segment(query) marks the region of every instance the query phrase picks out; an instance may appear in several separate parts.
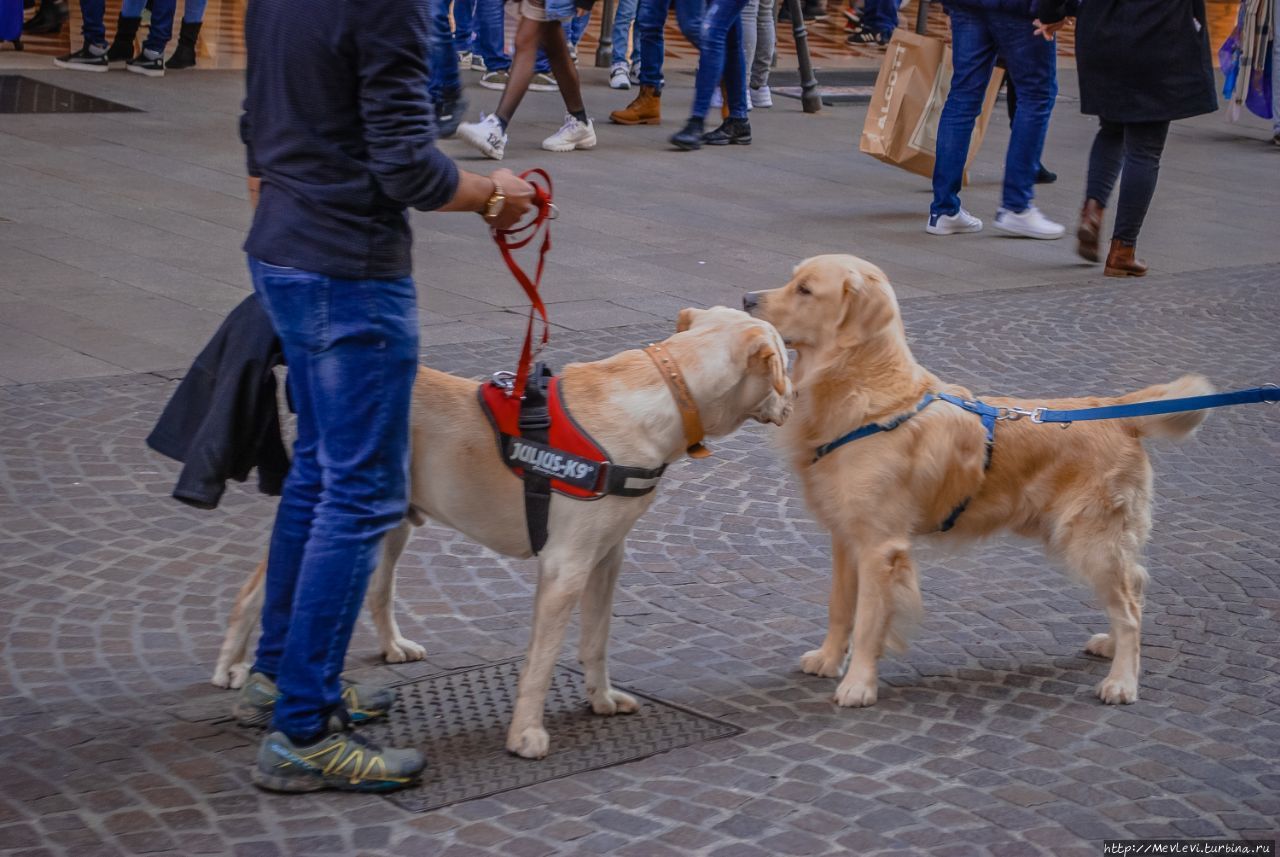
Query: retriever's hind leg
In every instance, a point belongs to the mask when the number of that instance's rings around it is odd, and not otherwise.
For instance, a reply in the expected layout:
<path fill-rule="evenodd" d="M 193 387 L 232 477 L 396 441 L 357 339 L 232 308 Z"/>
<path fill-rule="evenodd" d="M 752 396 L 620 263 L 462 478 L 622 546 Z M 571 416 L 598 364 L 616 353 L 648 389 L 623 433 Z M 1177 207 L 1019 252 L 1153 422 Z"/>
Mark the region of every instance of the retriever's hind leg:
<path fill-rule="evenodd" d="M 264 585 L 267 563 L 264 559 L 237 593 L 211 682 L 216 686 L 237 689 L 243 685 L 253 665 L 247 658 L 248 643 L 254 631 L 258 626 L 264 600 L 265 589 Z"/>
<path fill-rule="evenodd" d="M 581 615 L 580 660 L 584 668 L 587 693 L 594 713 L 607 716 L 622 713 L 634 713 L 639 707 L 637 699 L 612 687 L 607 664 L 607 650 L 614 591 L 624 554 L 624 546 L 620 542 L 606 556 L 589 577 L 582 596 Z"/>
<path fill-rule="evenodd" d="M 800 664 L 801 670 L 806 674 L 829 677 L 836 677 L 840 675 L 850 642 L 858 590 L 857 567 L 848 550 L 843 547 L 838 538 L 832 538 L 832 581 L 828 609 L 828 628 L 826 637 L 821 647 L 803 654 Z"/>
<path fill-rule="evenodd" d="M 406 519 L 385 535 L 381 549 L 379 562 L 371 578 L 366 597 L 366 603 L 377 632 L 381 651 L 386 661 L 390 663 L 399 663 L 422 660 L 426 654 L 425 648 L 402 635 L 395 617 L 395 568 L 412 532 L 412 523 Z"/>

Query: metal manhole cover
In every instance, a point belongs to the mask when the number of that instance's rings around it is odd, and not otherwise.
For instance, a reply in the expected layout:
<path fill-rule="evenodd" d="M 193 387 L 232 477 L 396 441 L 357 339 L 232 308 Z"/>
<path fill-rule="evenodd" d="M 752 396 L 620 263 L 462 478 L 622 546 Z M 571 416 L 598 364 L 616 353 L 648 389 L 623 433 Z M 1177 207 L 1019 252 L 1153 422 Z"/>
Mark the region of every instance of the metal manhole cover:
<path fill-rule="evenodd" d="M 135 108 L 93 96 L 77 92 L 19 75 L 0 75 L 0 114 L 104 113 L 111 112 L 142 112 Z"/>
<path fill-rule="evenodd" d="M 741 734 L 741 728 L 627 689 L 643 703 L 636 714 L 602 717 L 594 715 L 586 704 L 582 676 L 575 670 L 557 664 L 547 698 L 545 725 L 551 737 L 551 752 L 545 759 L 533 762 L 505 752 L 506 729 L 511 720 L 521 659 L 425 677 L 399 685 L 399 699 L 388 719 L 360 728 L 373 739 L 389 745 L 418 747 L 427 755 L 429 766 L 421 786 L 388 795 L 388 799 L 409 811 L 420 812 L 642 758 L 697 743 Z M 229 697 L 220 694 L 191 703 L 174 712 L 181 719 L 210 722 L 228 719 Z"/>

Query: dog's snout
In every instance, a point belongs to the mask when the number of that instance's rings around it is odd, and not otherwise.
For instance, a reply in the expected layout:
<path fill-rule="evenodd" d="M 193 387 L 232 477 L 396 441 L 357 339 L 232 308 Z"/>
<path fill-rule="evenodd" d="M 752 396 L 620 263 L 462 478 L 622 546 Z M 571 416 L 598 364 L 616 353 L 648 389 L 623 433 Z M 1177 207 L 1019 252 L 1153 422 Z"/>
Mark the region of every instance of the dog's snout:
<path fill-rule="evenodd" d="M 759 302 L 759 292 L 749 292 L 744 295 L 742 300 L 744 312 L 750 312 L 758 306 Z"/>

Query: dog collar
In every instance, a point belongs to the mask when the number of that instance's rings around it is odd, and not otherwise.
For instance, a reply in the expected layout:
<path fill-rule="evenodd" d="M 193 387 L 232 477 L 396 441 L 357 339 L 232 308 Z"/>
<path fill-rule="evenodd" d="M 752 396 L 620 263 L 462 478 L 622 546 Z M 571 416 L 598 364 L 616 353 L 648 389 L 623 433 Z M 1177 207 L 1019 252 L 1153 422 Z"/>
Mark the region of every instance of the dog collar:
<path fill-rule="evenodd" d="M 680 413 L 686 444 L 686 452 L 692 458 L 704 458 L 710 456 L 711 452 L 702 442 L 705 434 L 696 402 L 678 365 L 662 343 L 652 343 L 643 350 L 654 363 L 670 390 Z"/>

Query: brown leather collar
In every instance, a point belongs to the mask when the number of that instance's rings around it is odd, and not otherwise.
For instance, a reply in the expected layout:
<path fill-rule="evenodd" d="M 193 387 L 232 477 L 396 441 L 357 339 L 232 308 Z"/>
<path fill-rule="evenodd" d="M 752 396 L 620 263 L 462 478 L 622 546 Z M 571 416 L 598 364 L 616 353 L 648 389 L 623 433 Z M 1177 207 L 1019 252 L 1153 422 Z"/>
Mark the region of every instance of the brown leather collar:
<path fill-rule="evenodd" d="M 697 405 L 678 365 L 662 343 L 652 343 L 643 350 L 652 359 L 670 390 L 676 403 L 681 416 L 688 455 L 693 458 L 704 458 L 711 455 L 711 451 L 703 445 L 702 441 L 705 435 Z"/>

